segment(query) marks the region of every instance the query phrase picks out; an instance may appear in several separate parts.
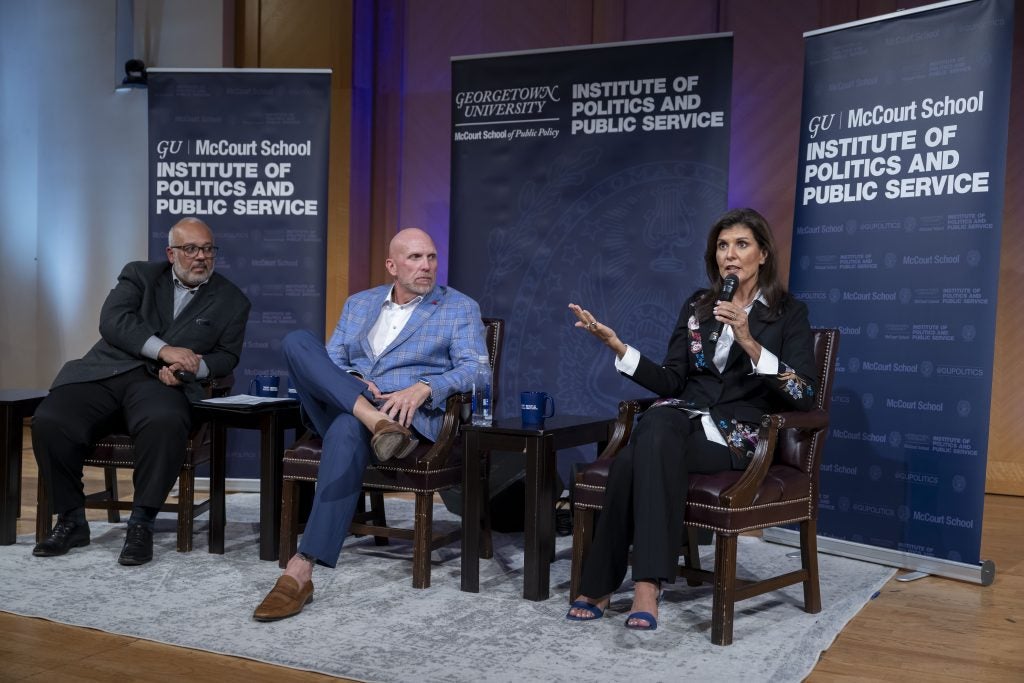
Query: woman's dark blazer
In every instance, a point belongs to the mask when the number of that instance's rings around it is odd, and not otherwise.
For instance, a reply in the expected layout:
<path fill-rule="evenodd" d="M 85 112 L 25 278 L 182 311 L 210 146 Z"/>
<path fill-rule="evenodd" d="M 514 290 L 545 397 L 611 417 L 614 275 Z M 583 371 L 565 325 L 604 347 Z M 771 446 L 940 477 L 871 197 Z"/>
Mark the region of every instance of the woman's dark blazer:
<path fill-rule="evenodd" d="M 715 344 L 707 340 L 715 323 L 714 317 L 697 322 L 694 304 L 703 293 L 703 289 L 691 296 L 684 305 L 669 343 L 665 361 L 660 365 L 643 355 L 631 379 L 661 397 L 678 399 L 677 406 L 708 410 L 732 451 L 734 468 L 744 469 L 756 445 L 758 428 L 763 414 L 791 410 L 809 410 L 815 404 L 814 389 L 817 383 L 817 371 L 813 353 L 812 336 L 805 304 L 785 294 L 781 315 L 770 321 L 765 304 L 755 302 L 747 321 L 752 336 L 779 359 L 779 375 L 752 375 L 751 359 L 738 343 L 733 342 L 724 371 L 720 373 L 713 363 Z"/>

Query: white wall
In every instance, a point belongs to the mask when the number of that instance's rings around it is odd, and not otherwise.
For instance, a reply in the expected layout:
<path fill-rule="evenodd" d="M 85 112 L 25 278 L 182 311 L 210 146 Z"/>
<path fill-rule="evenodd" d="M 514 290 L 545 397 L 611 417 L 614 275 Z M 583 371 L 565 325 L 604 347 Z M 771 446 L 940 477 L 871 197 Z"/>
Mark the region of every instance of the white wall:
<path fill-rule="evenodd" d="M 0 388 L 46 387 L 65 360 L 81 356 L 98 339 L 98 310 L 125 262 L 147 258 L 147 106 L 145 90 L 114 92 L 116 0 L 0 0 L 0 169 Z M 137 55 L 151 67 L 222 67 L 224 24 L 223 3 L 200 0 L 135 0 Z"/>

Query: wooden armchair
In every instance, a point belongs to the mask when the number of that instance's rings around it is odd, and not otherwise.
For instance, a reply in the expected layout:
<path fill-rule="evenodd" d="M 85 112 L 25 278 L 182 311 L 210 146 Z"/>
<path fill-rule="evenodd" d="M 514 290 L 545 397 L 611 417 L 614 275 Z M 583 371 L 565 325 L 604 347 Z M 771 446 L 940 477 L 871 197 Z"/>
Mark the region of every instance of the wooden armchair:
<path fill-rule="evenodd" d="M 718 645 L 731 645 L 735 602 L 797 583 L 803 583 L 805 612 L 818 613 L 821 608 L 817 563 L 816 524 L 818 511 L 820 459 L 827 431 L 839 333 L 834 329 L 818 329 L 814 331 L 814 352 L 819 375 L 816 407 L 808 412 L 790 412 L 763 416 L 758 447 L 746 470 L 690 475 L 685 520 L 687 539 L 680 575 L 691 585 L 714 584 L 711 641 Z M 570 601 L 578 595 L 582 566 L 593 536 L 595 513 L 601 510 L 611 460 L 628 441 L 637 416 L 656 399 L 621 401 L 613 438 L 597 460 L 578 474 L 575 483 L 574 527 Z M 799 524 L 801 569 L 755 582 L 736 579 L 737 536 L 744 532 L 784 524 Z M 701 569 L 696 536 L 698 529 L 714 532 L 716 538 L 714 570 Z"/>
<path fill-rule="evenodd" d="M 462 462 L 463 442 L 460 427 L 470 416 L 471 394 L 459 393 L 448 397 L 442 429 L 436 442 L 421 443 L 407 458 L 381 463 L 372 458 L 364 474 L 363 489 L 370 499 L 370 510 L 357 513 L 350 527 L 353 534 L 374 536 L 378 545 L 387 544 L 389 537 L 413 541 L 413 588 L 427 588 L 430 584 L 430 554 L 432 550 L 450 544 L 460 537 L 461 529 L 454 529 L 446 533 L 435 533 L 433 526 L 433 501 L 435 493 L 462 483 Z M 322 440 L 315 434 L 307 433 L 285 452 L 283 460 L 283 494 L 279 562 L 282 569 L 296 551 L 298 533 L 302 532 L 299 520 L 300 486 L 316 483 L 322 451 Z M 386 492 L 415 494 L 414 529 L 387 526 L 382 494 Z M 504 320 L 483 317 L 488 354 L 494 375 L 492 406 L 497 404 Z M 485 512 L 482 556 L 490 557 L 490 527 Z"/>
<path fill-rule="evenodd" d="M 195 499 L 195 471 L 198 466 L 210 462 L 212 455 L 210 432 L 207 421 L 194 423 L 186 447 L 186 454 L 179 476 L 177 503 L 164 503 L 160 511 L 177 513 L 177 552 L 190 552 L 193 548 L 194 519 L 210 509 L 211 501 L 219 500 L 222 510 L 225 496 L 224 480 L 218 482 L 211 476 L 209 497 L 197 503 Z M 135 448 L 133 438 L 128 434 L 119 430 L 98 440 L 83 464 L 104 469 L 104 489 L 86 495 L 85 504 L 86 509 L 102 509 L 107 511 L 107 520 L 112 523 L 120 523 L 120 510 L 131 511 L 133 501 L 120 501 L 118 491 L 117 468 L 133 469 L 135 464 Z M 44 540 L 50 533 L 52 526 L 50 505 L 41 476 L 37 488 L 36 543 Z M 208 397 L 228 395 L 234 382 L 232 376 L 208 379 L 203 382 Z M 208 542 L 210 548 L 223 548 L 224 530 L 223 520 L 218 524 L 211 515 Z"/>

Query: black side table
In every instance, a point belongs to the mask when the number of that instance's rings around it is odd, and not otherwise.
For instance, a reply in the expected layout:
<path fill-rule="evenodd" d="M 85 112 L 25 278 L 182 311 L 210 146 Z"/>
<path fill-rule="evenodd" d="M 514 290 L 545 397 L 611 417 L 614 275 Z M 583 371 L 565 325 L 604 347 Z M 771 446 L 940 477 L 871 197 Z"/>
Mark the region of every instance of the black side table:
<path fill-rule="evenodd" d="M 485 494 L 480 478 L 481 455 L 489 451 L 522 452 L 526 458 L 525 546 L 524 599 L 538 601 L 549 598 L 550 564 L 554 548 L 554 510 L 557 450 L 593 443 L 598 444 L 598 453 L 610 437 L 615 419 L 565 415 L 547 418 L 543 426 L 524 426 L 518 416 L 512 419 L 499 419 L 489 426 L 463 425 L 465 448 L 463 472 L 461 591 L 479 592 L 479 555 L 480 533 L 479 524 L 467 524 L 466 520 L 481 519 L 481 507 Z"/>
<path fill-rule="evenodd" d="M 33 414 L 35 409 L 48 392 L 38 390 L 0 390 L 0 545 L 12 545 L 16 539 L 17 519 L 19 515 L 21 502 L 21 488 L 23 433 L 23 420 Z"/>
<path fill-rule="evenodd" d="M 227 428 L 259 430 L 260 434 L 260 543 L 259 556 L 261 560 L 278 560 L 282 492 L 282 464 L 285 430 L 302 428 L 298 401 L 291 400 L 259 404 L 254 406 L 220 405 L 197 402 L 192 405 L 197 420 L 209 420 L 211 427 L 211 495 L 215 486 L 224 487 L 226 460 L 226 432 Z M 211 528 L 215 519 L 223 526 L 225 511 L 223 506 L 224 496 L 211 496 Z M 210 552 L 224 553 L 222 537 L 218 548 L 211 542 Z"/>

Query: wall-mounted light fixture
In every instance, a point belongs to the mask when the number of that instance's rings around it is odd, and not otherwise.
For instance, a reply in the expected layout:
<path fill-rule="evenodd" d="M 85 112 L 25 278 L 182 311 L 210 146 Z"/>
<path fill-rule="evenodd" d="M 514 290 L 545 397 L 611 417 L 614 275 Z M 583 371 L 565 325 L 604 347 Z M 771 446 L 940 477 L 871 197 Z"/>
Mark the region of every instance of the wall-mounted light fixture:
<path fill-rule="evenodd" d="M 147 77 L 145 63 L 139 59 L 130 59 L 124 64 L 125 76 L 121 84 L 122 88 L 147 88 Z"/>

